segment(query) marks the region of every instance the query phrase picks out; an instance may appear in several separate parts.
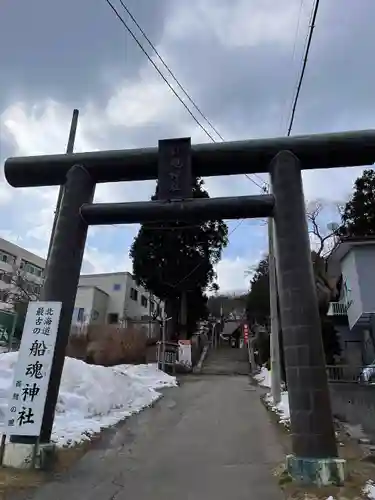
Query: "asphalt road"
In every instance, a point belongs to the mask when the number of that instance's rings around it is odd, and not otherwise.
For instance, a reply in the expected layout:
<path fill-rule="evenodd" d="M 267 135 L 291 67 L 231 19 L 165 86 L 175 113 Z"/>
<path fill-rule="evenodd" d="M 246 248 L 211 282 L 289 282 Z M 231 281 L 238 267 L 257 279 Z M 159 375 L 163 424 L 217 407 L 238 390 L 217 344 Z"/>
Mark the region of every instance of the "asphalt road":
<path fill-rule="evenodd" d="M 153 407 L 128 420 L 102 440 L 100 444 L 86 454 L 69 472 L 58 477 L 35 492 L 23 498 L 38 500 L 69 500 L 75 498 L 82 500 L 205 500 L 281 500 L 283 496 L 272 473 L 273 468 L 283 460 L 284 456 L 275 431 L 259 398 L 259 390 L 250 384 L 249 378 L 245 375 L 223 375 L 222 364 L 226 360 L 212 357 L 202 375 L 190 375 L 183 378 L 179 388 L 166 390 L 163 398 Z"/>

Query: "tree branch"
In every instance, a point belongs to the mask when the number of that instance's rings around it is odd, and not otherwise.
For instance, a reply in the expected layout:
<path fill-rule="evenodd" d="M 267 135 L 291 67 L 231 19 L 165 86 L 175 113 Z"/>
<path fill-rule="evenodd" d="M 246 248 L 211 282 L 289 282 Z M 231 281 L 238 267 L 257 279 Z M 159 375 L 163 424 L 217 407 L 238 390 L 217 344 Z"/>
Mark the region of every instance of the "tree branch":
<path fill-rule="evenodd" d="M 324 235 L 319 225 L 318 221 L 318 217 L 323 209 L 323 204 L 320 202 L 316 202 L 311 204 L 307 211 L 306 216 L 310 224 L 309 233 L 314 235 L 318 239 L 319 243 L 318 249 L 314 251 L 318 257 L 328 258 L 334 247 L 327 253 L 323 257 L 323 254 L 327 241 L 334 237 L 338 230 L 334 230 Z"/>
<path fill-rule="evenodd" d="M 28 288 L 31 284 L 33 287 L 41 285 L 30 280 L 27 280 L 24 274 L 19 268 L 14 267 L 12 272 L 6 272 L 2 273 L 9 278 L 9 285 L 12 285 L 16 288 L 4 290 L 7 292 L 6 302 L 14 305 L 20 302 L 27 302 L 36 300 L 38 298 L 39 294 L 29 292 Z"/>

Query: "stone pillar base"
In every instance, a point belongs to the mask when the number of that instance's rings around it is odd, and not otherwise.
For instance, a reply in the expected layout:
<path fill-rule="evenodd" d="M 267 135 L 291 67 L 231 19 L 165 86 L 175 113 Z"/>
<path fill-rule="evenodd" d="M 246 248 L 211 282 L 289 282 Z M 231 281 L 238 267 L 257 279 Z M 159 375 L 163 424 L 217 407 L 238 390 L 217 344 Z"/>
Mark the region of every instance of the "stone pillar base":
<path fill-rule="evenodd" d="M 37 445 L 33 444 L 11 443 L 7 442 L 5 446 L 5 451 L 3 461 L 3 466 L 19 469 L 33 469 L 33 468 L 46 470 L 51 468 L 54 464 L 56 447 L 53 443 Z"/>
<path fill-rule="evenodd" d="M 286 456 L 286 467 L 287 471 L 293 480 L 300 484 L 313 484 L 319 486 L 327 486 L 329 485 L 342 486 L 346 478 L 345 460 L 338 458 L 302 458 L 291 455 Z"/>

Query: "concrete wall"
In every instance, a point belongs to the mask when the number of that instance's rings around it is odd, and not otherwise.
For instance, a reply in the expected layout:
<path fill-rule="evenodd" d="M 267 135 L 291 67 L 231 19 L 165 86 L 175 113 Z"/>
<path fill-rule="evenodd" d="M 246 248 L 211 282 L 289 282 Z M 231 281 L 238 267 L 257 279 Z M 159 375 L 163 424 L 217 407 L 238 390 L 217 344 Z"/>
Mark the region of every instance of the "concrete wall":
<path fill-rule="evenodd" d="M 367 321 L 371 314 L 375 313 L 375 245 L 364 245 L 362 246 L 353 246 L 343 259 L 341 263 L 342 267 L 343 281 L 343 299 L 348 303 L 348 314 L 349 326 L 352 328 L 362 316 L 363 320 L 365 315 Z"/>
<path fill-rule="evenodd" d="M 351 250 L 354 254 L 360 289 L 362 308 L 364 313 L 375 313 L 375 246 L 371 246 L 363 246 L 355 247 Z"/>
<path fill-rule="evenodd" d="M 359 282 L 359 277 L 357 271 L 356 260 L 354 251 L 352 250 L 346 255 L 342 261 L 343 288 L 344 294 L 344 299 L 347 304 L 347 312 L 350 329 L 354 326 L 360 317 L 363 311 L 361 292 Z"/>
<path fill-rule="evenodd" d="M 353 425 L 361 425 L 366 433 L 375 438 L 375 386 L 371 385 L 351 383 L 342 383 L 336 382 L 330 384 L 331 401 L 333 414 L 339 418 Z"/>
<path fill-rule="evenodd" d="M 93 299 L 93 305 L 91 315 L 92 319 L 92 323 L 97 324 L 104 324 L 107 319 L 107 315 L 109 296 L 104 292 L 98 288 L 94 288 Z"/>
<path fill-rule="evenodd" d="M 343 364 L 348 364 L 354 366 L 360 366 L 363 364 L 362 355 L 362 332 L 356 329 L 350 330 L 349 326 L 344 324 L 335 324 L 335 328 L 338 332 L 338 336 L 341 348 L 341 357 L 344 361 Z"/>
<path fill-rule="evenodd" d="M 90 287 L 78 287 L 75 302 L 75 306 L 72 320 L 72 324 L 78 324 L 84 322 L 88 322 L 91 312 L 93 301 L 93 296 L 94 288 Z"/>
<path fill-rule="evenodd" d="M 79 324 L 85 322 L 93 324 L 105 324 L 107 321 L 108 295 L 104 292 L 96 287 L 80 286 L 77 291 L 72 322 L 74 324 Z"/>

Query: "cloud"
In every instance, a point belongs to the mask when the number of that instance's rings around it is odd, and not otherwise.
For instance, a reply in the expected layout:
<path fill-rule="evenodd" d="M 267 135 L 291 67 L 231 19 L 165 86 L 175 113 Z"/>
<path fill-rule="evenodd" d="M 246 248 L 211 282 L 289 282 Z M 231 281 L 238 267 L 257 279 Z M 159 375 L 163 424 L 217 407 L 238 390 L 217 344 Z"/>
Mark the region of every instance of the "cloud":
<path fill-rule="evenodd" d="M 143 127 L 146 125 L 165 122 L 167 119 L 174 120 L 179 113 L 174 101 L 171 97 L 170 91 L 162 80 L 156 76 L 147 68 L 141 77 L 140 81 L 134 82 L 123 82 L 121 86 L 109 100 L 105 110 L 108 120 L 111 125 L 117 125 L 129 128 L 136 127 Z"/>
<path fill-rule="evenodd" d="M 253 255 L 249 255 L 245 257 L 233 257 L 235 258 L 224 257 L 217 266 L 218 282 L 220 288 L 220 292 L 235 293 L 240 293 L 249 290 L 249 285 L 252 273 L 252 269 L 264 255 L 264 251 L 259 251 Z"/>
<path fill-rule="evenodd" d="M 226 0 L 216 0 L 214 9 L 211 0 L 194 0 L 188 3 L 176 2 L 174 14 L 167 25 L 166 30 L 167 35 L 176 39 L 195 37 L 202 38 L 213 37 L 222 45 L 235 48 L 248 47 L 257 47 L 261 44 L 284 44 L 288 45 L 294 41 L 296 22 L 300 14 L 300 2 L 285 0 L 254 0 L 250 3 L 246 0 L 234 0 L 230 2 Z"/>
<path fill-rule="evenodd" d="M 124 253 L 123 257 L 119 258 L 118 254 L 105 253 L 93 246 L 89 246 L 85 252 L 83 270 L 84 273 L 92 273 L 96 274 L 110 272 L 116 272 L 127 271 L 131 272 L 132 268 L 132 264 L 128 256 Z"/>
<path fill-rule="evenodd" d="M 81 109 L 75 151 L 82 151 L 156 146 L 159 138 L 191 136 L 193 143 L 208 142 L 208 138 L 191 118 L 109 11 L 90 4 L 91 22 L 82 21 L 80 30 L 75 30 L 71 45 L 60 26 L 48 35 L 55 44 L 53 50 L 39 37 L 37 24 L 29 44 L 21 43 L 15 50 L 12 60 L 4 59 L 2 70 L 7 76 L 7 91 L 0 93 L 0 132 L 1 156 L 57 153 L 65 151 L 73 106 Z M 216 0 L 193 0 L 188 4 L 182 0 L 164 1 L 150 5 L 132 1 L 130 7 L 180 81 L 226 140 L 285 135 L 293 92 L 300 65 L 313 1 L 294 0 Z M 374 2 L 363 0 L 359 10 L 350 0 L 333 0 L 320 6 L 311 52 L 296 115 L 294 133 L 312 133 L 374 127 L 372 105 L 375 70 L 367 62 L 372 59 Z M 0 177 L 0 232 L 45 255 L 52 223 L 57 193 L 57 188 L 12 189 Z M 231 234 L 230 244 L 218 266 L 219 282 L 223 291 L 245 289 L 249 284 L 244 272 L 261 257 L 267 246 L 267 228 L 256 221 L 247 221 Z M 129 269 L 128 249 L 137 230 L 136 226 L 90 228 L 85 257 L 85 270 L 95 271 Z M 308 201 L 323 198 L 332 202 L 346 200 L 362 167 L 303 172 L 305 195 Z M 155 182 L 139 182 L 97 185 L 95 200 L 100 201 L 132 201 L 149 199 L 155 188 Z M 242 175 L 205 179 L 210 196 L 232 196 L 260 193 L 259 187 Z M 73 0 L 68 0 L 59 15 L 62 19 L 77 8 Z M 78 67 L 74 77 L 60 67 L 65 60 Z M 9 12 L 11 33 L 17 28 L 18 12 Z M 153 58 L 178 92 L 177 87 L 159 61 Z M 27 78 L 20 72 L 14 72 L 14 67 L 27 68 Z M 33 6 L 35 19 L 39 19 L 39 4 Z M 64 47 L 60 46 L 58 34 L 64 39 Z M 78 13 L 89 4 L 84 0 Z M 104 44 L 105 50 L 99 51 L 99 44 Z M 51 13 L 45 5 L 44 12 Z"/>

